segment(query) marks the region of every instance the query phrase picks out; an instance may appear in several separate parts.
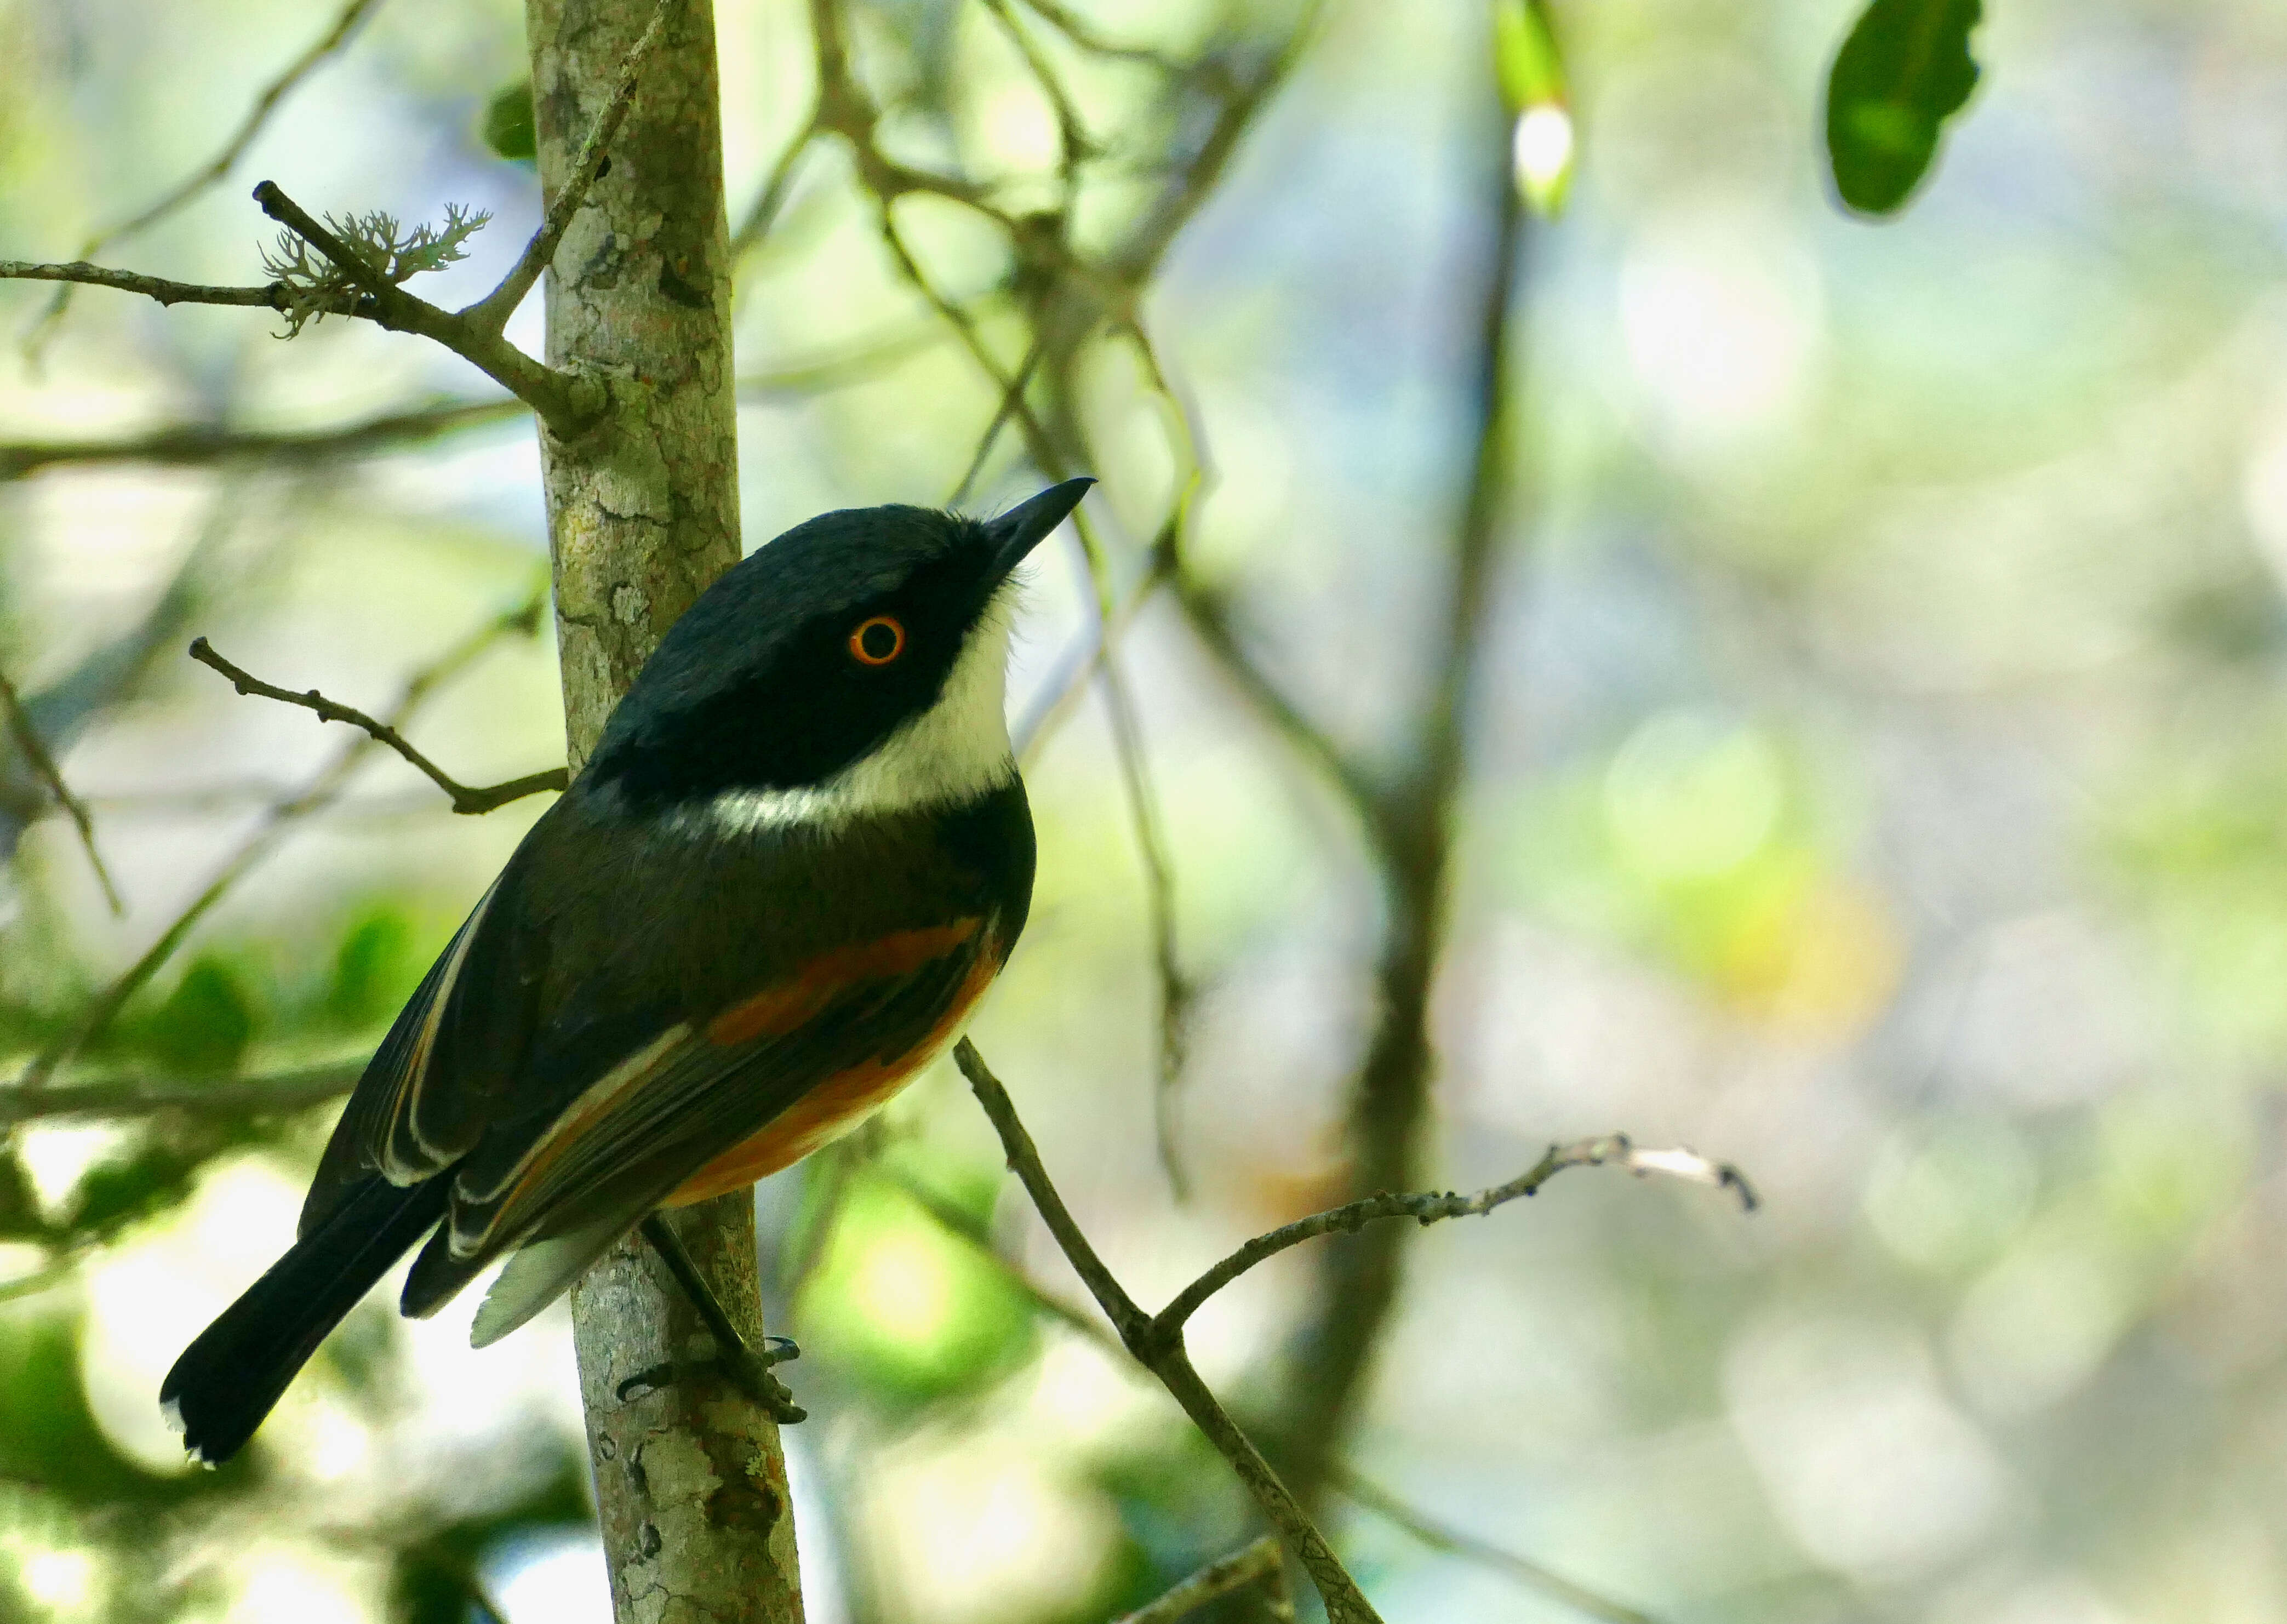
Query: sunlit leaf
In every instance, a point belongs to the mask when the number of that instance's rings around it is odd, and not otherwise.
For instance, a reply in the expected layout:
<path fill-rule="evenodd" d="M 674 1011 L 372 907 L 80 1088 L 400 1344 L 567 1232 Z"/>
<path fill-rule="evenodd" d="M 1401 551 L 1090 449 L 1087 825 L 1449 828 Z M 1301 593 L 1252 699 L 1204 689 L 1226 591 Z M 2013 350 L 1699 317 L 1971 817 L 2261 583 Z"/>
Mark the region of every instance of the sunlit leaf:
<path fill-rule="evenodd" d="M 1826 139 L 1834 181 L 1842 201 L 1855 211 L 1878 215 L 1895 211 L 1922 181 L 1931 166 L 1946 122 L 1966 104 L 1981 75 L 1970 50 L 1970 36 L 1981 20 L 1981 0 L 1872 0 L 1837 55 L 1830 79 L 1826 111 Z"/>

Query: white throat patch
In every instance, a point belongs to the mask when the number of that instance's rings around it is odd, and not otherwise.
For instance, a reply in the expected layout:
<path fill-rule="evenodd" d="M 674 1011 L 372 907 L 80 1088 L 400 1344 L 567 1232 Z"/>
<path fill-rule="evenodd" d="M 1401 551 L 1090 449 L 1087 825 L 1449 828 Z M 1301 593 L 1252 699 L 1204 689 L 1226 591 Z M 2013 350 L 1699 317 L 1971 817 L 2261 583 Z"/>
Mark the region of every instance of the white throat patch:
<path fill-rule="evenodd" d="M 972 628 L 932 707 L 902 725 L 872 752 L 819 785 L 786 790 L 733 790 L 709 802 L 705 816 L 720 830 L 741 834 L 801 827 L 826 833 L 859 816 L 891 813 L 965 803 L 1002 787 L 1015 777 L 1016 766 L 1005 715 L 1006 673 L 1012 620 L 1009 590 L 1003 586 Z"/>

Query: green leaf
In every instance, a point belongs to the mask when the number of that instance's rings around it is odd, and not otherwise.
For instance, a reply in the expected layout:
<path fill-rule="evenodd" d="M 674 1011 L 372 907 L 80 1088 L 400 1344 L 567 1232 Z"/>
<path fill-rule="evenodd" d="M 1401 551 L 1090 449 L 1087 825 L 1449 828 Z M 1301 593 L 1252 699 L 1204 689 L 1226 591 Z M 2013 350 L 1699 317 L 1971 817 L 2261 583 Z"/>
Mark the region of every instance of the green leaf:
<path fill-rule="evenodd" d="M 345 1030 L 360 1031 L 392 1017 L 416 986 L 422 967 L 413 955 L 413 927 L 401 912 L 381 907 L 356 920 L 342 939 L 323 1003 L 327 1019 Z"/>
<path fill-rule="evenodd" d="M 505 87 L 487 103 L 480 131 L 486 147 L 503 159 L 530 163 L 536 162 L 536 137 L 534 100 L 528 79 Z"/>
<path fill-rule="evenodd" d="M 1843 44 L 1830 75 L 1826 112 L 1826 140 L 1836 188 L 1848 208 L 1865 215 L 1895 212 L 1920 183 L 1932 165 L 1945 123 L 1967 103 L 1981 74 L 1970 51 L 1970 36 L 1982 20 L 1981 0 L 1872 0 Z"/>
<path fill-rule="evenodd" d="M 1035 1333 L 1032 1306 L 1002 1271 L 915 1208 L 908 1197 L 876 1180 L 858 1185 L 846 1197 L 832 1241 L 801 1295 L 796 1311 L 803 1345 L 856 1376 L 876 1399 L 897 1407 L 921 1404 L 990 1383 L 1031 1354 Z"/>
<path fill-rule="evenodd" d="M 221 1075 L 232 1072 L 253 1035 L 256 1024 L 255 1004 L 238 971 L 226 961 L 208 956 L 194 963 L 151 1018 L 148 1046 L 154 1058 L 188 1076 Z"/>

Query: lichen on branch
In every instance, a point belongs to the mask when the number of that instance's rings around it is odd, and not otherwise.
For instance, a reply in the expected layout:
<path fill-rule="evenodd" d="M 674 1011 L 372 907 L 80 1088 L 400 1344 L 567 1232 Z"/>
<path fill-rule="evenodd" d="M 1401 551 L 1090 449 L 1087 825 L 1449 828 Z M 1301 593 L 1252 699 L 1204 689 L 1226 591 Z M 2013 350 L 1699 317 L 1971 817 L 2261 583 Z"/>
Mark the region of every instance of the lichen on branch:
<path fill-rule="evenodd" d="M 467 242 L 492 218 L 491 212 L 447 202 L 444 225 L 421 224 L 408 231 L 392 214 L 376 210 L 345 218 L 322 216 L 323 225 L 370 269 L 392 284 L 401 284 L 415 275 L 438 270 L 467 258 Z M 262 250 L 263 268 L 282 291 L 288 337 L 297 336 L 306 323 L 338 313 L 363 290 L 354 274 L 320 249 L 313 259 L 312 243 L 297 231 L 281 230 L 275 246 Z"/>

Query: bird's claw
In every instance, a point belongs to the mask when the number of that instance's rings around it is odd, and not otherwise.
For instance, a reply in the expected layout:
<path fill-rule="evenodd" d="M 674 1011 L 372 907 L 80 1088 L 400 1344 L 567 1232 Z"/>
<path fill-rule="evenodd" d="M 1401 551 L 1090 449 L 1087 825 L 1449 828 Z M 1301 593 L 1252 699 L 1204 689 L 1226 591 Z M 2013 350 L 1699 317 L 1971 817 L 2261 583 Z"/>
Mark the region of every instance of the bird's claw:
<path fill-rule="evenodd" d="M 796 1403 L 789 1389 L 773 1374 L 772 1367 L 799 1357 L 800 1350 L 791 1338 L 766 1337 L 764 1350 L 757 1354 L 740 1342 L 710 1358 L 683 1361 L 665 1361 L 641 1370 L 622 1381 L 614 1390 L 619 1402 L 625 1403 L 640 1389 L 661 1390 L 685 1375 L 703 1371 L 726 1375 L 779 1424 L 793 1424 L 807 1419 L 807 1411 Z"/>
<path fill-rule="evenodd" d="M 807 1419 L 807 1411 L 796 1404 L 791 1390 L 772 1374 L 772 1367 L 799 1356 L 799 1348 L 788 1338 L 767 1337 L 765 1350 L 759 1355 L 742 1343 L 718 1354 L 715 1363 L 779 1424 L 792 1424 Z"/>

